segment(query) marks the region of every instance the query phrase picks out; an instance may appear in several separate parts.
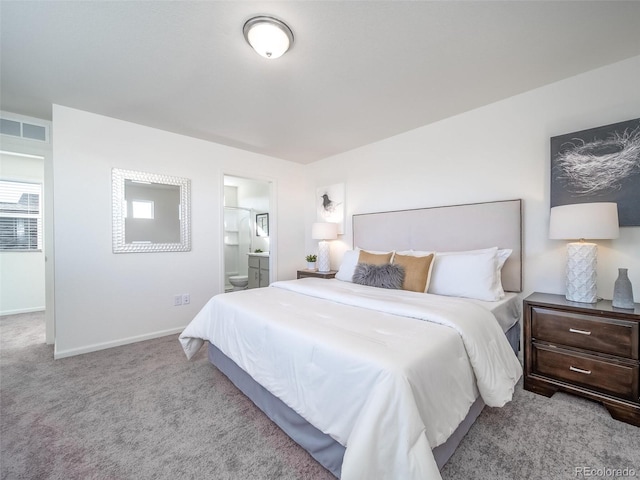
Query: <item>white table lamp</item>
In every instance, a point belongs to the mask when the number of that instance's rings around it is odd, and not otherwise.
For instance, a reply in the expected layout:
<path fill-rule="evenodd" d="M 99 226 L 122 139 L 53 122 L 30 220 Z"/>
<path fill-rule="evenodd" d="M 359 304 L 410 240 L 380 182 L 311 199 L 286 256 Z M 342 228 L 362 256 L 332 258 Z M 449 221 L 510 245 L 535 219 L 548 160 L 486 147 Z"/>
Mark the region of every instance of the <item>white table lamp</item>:
<path fill-rule="evenodd" d="M 611 239 L 618 238 L 619 234 L 618 212 L 616 203 L 605 202 L 564 205 L 551 208 L 549 238 L 579 240 L 579 242 L 572 242 L 567 244 L 566 289 L 566 298 L 570 301 L 585 303 L 597 303 L 597 244 L 585 242 L 584 239 Z"/>
<path fill-rule="evenodd" d="M 333 240 L 337 238 L 337 223 L 314 223 L 312 226 L 312 239 L 320 240 L 319 244 L 318 261 L 318 272 L 326 272 L 330 271 L 330 243 L 326 240 Z"/>

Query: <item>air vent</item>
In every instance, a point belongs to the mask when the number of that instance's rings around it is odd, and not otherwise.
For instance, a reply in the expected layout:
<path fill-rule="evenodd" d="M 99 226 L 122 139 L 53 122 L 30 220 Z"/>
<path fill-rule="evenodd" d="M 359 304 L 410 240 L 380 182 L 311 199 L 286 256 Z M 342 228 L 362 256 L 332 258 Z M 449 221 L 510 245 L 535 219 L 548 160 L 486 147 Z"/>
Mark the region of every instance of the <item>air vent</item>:
<path fill-rule="evenodd" d="M 14 119 L 1 117 L 0 120 L 0 133 L 6 135 L 32 140 L 48 142 L 48 127 L 44 125 L 39 125 Z"/>

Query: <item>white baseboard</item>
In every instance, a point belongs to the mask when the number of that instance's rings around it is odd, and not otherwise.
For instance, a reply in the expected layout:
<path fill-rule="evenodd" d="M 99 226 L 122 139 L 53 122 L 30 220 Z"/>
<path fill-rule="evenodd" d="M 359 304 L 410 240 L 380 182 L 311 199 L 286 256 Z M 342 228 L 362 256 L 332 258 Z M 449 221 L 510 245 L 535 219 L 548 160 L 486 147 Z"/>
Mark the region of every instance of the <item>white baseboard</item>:
<path fill-rule="evenodd" d="M 54 359 L 59 359 L 73 356 L 102 350 L 119 346 L 130 344 L 161 337 L 178 334 L 182 332 L 186 326 L 170 329 L 122 339 L 104 343 L 94 344 L 78 348 L 63 350 L 58 350 L 54 346 Z"/>
<path fill-rule="evenodd" d="M 31 313 L 36 312 L 45 311 L 45 307 L 43 305 L 42 307 L 38 307 L 22 309 L 8 310 L 4 311 L 0 311 L 0 316 L 5 316 L 18 314 L 27 313 Z"/>

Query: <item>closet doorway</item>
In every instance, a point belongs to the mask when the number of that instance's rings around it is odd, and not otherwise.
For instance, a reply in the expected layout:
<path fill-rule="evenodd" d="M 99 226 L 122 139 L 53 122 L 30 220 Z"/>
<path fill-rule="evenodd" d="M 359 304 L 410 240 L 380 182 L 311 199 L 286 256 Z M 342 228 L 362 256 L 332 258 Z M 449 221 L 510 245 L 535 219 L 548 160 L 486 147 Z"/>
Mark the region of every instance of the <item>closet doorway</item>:
<path fill-rule="evenodd" d="M 223 233 L 224 292 L 266 286 L 270 283 L 272 258 L 271 251 L 274 246 L 271 224 L 274 215 L 270 215 L 271 193 L 271 182 L 262 180 L 224 174 Z"/>

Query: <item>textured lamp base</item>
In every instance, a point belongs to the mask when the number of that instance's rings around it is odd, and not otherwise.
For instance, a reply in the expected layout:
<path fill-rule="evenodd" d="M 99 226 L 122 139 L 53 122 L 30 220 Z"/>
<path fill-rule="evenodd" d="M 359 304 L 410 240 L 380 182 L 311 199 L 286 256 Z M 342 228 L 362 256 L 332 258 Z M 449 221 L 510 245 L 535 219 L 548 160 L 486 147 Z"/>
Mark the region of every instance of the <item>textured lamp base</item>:
<path fill-rule="evenodd" d="M 319 241 L 318 266 L 318 272 L 330 272 L 330 243 L 327 241 Z"/>
<path fill-rule="evenodd" d="M 597 262 L 597 245 L 593 243 L 579 242 L 567 244 L 566 296 L 567 300 L 575 302 L 588 303 L 597 303 L 597 284 L 596 286 L 597 274 L 596 270 Z"/>

